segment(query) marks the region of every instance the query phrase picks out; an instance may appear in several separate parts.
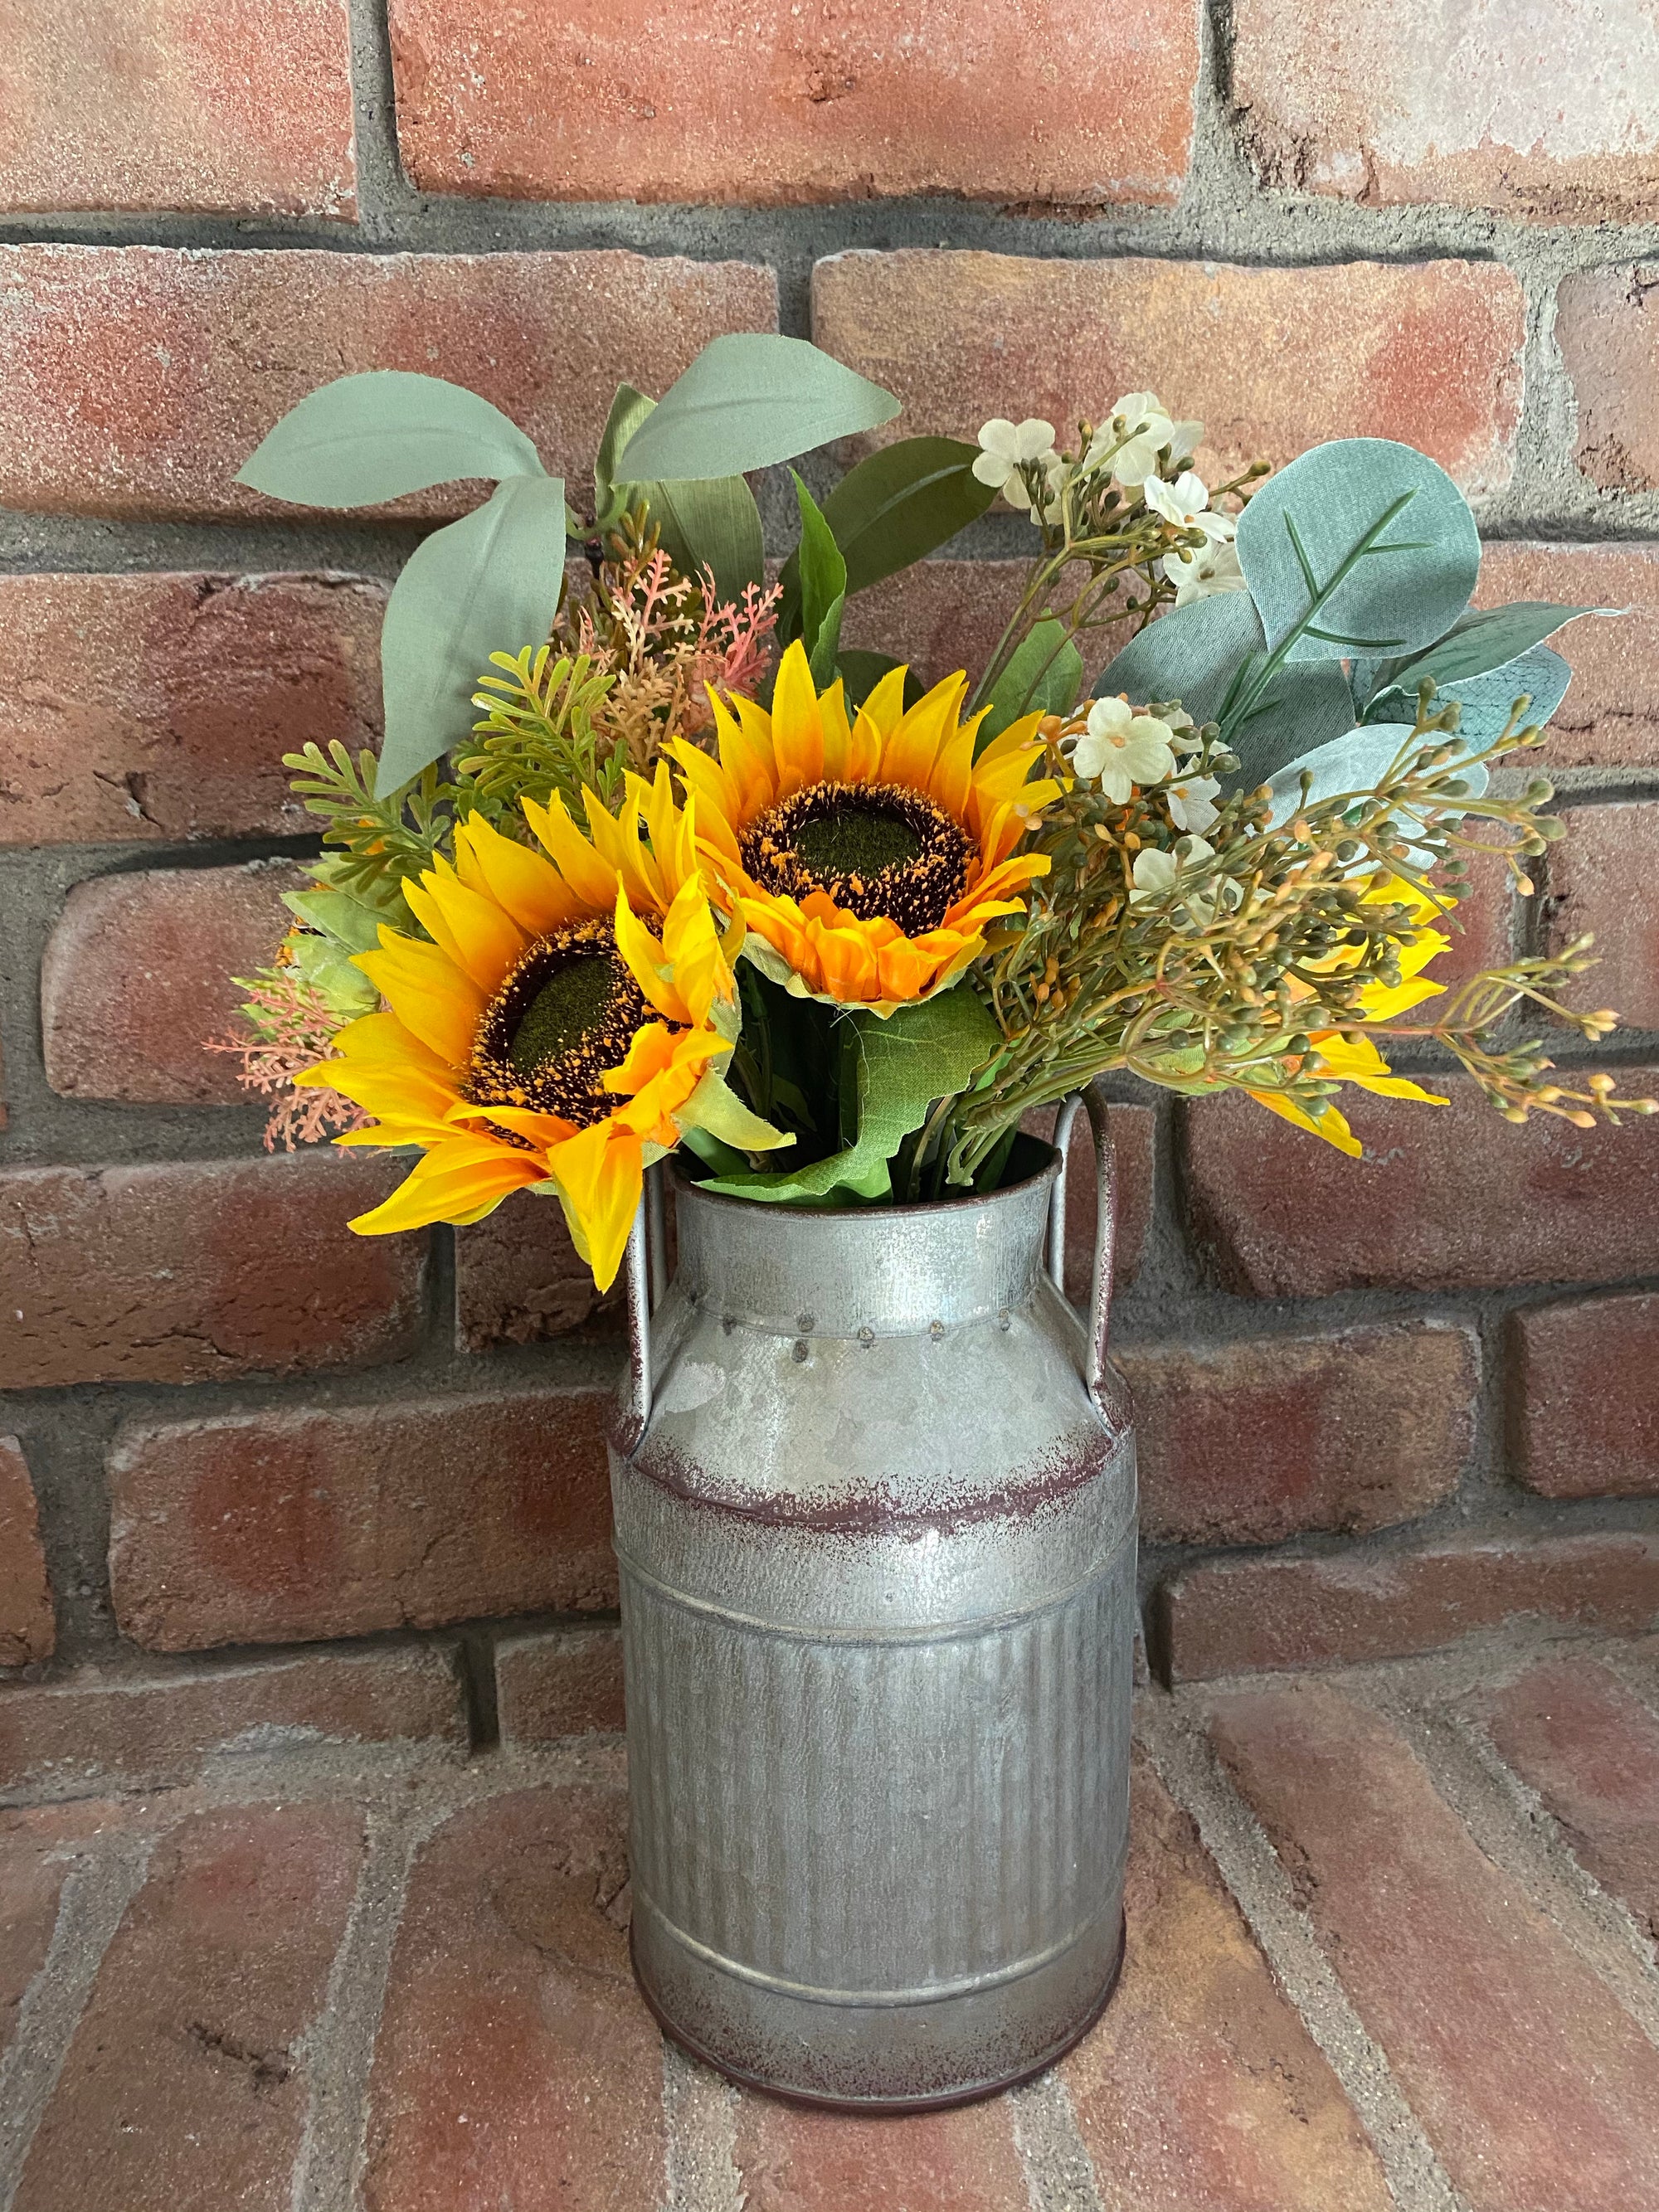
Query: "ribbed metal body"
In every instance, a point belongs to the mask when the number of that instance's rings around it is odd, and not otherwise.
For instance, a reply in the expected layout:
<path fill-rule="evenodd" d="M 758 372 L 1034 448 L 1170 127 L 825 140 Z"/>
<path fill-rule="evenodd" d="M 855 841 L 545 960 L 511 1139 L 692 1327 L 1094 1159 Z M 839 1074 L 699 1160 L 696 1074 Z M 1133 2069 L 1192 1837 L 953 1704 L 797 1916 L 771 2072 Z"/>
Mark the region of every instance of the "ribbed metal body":
<path fill-rule="evenodd" d="M 1048 1153 L 1029 1181 L 984 1200 L 844 1212 L 786 1212 L 676 1187 L 678 1272 L 649 1326 L 649 1419 L 630 1453 L 612 1456 L 626 1652 L 636 1972 L 672 2032 L 728 2072 L 793 2096 L 885 2110 L 979 2095 L 1035 2069 L 1075 2038 L 1105 1998 L 1120 1954 L 1134 1589 L 1134 1474 L 1126 1401 L 1107 1370 L 1087 1389 L 1088 1339 L 1042 1267 L 1054 1159 Z"/>

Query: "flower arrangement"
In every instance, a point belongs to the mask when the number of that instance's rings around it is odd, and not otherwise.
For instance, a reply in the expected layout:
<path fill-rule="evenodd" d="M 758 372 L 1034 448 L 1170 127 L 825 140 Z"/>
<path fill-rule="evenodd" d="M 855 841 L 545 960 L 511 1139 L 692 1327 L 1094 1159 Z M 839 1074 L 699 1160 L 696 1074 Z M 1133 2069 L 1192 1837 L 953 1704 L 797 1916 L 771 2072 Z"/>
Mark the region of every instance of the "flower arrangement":
<path fill-rule="evenodd" d="M 1509 1121 L 1544 1111 L 1581 1125 L 1656 1109 L 1601 1073 L 1568 1076 L 1505 1020 L 1524 1001 L 1594 1042 L 1616 1019 L 1562 997 L 1590 962 L 1588 939 L 1444 986 L 1431 975 L 1473 854 L 1501 853 L 1517 883 L 1558 831 L 1546 780 L 1515 772 L 1565 694 L 1568 668 L 1544 641 L 1590 609 L 1534 603 L 1474 611 L 1480 543 L 1468 505 L 1437 465 L 1403 444 L 1344 440 L 1208 488 L 1193 466 L 1202 430 L 1136 392 L 1061 447 L 1046 421 L 988 421 L 976 445 L 926 436 L 878 446 L 819 504 L 797 474 L 799 540 L 771 583 L 748 473 L 884 425 L 897 403 L 800 340 L 719 338 L 657 404 L 624 385 L 610 410 L 588 512 L 577 514 L 524 434 L 477 396 L 434 379 L 386 373 L 347 377 L 313 393 L 274 429 L 242 473 L 265 493 L 325 507 L 373 506 L 441 481 L 495 480 L 485 504 L 426 538 L 392 591 L 384 634 L 386 734 L 380 759 L 308 745 L 286 762 L 325 848 L 272 969 L 249 982 L 246 1080 L 276 1096 L 268 1144 L 317 1139 L 414 1151 L 408 1179 L 354 1227 L 368 1233 L 477 1219 L 518 1189 L 556 1196 L 601 1288 L 617 1273 L 649 1164 L 674 1151 L 715 1191 L 793 1207 L 930 1200 L 996 1188 L 1024 1116 L 1115 1070 L 1187 1096 L 1232 1091 L 1356 1155 L 1344 1088 L 1444 1103 L 1383 1052 L 1408 1042 L 1463 1068 Z M 1018 603 L 986 665 L 924 685 L 907 665 L 841 644 L 845 603 L 944 544 L 999 499 L 1027 516 L 1037 540 Z M 1091 686 L 1097 632 L 1117 645 Z"/>

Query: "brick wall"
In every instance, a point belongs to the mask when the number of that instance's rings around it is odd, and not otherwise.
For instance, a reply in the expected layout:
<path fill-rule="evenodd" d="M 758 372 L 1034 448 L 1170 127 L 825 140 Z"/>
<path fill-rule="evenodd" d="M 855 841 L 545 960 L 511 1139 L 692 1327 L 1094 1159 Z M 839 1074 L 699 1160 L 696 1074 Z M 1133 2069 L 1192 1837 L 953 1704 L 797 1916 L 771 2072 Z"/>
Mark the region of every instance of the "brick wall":
<path fill-rule="evenodd" d="M 370 522 L 295 515 L 233 485 L 239 460 L 309 386 L 352 367 L 415 367 L 476 385 L 580 481 L 619 376 L 659 389 L 713 333 L 775 327 L 810 336 L 902 396 L 905 429 L 969 433 L 990 412 L 1067 418 L 1143 386 L 1207 421 L 1210 459 L 1287 459 L 1316 438 L 1376 432 L 1421 443 L 1466 486 L 1490 543 L 1484 592 L 1628 605 L 1632 618 L 1570 634 L 1578 681 L 1549 745 L 1570 827 L 1534 900 L 1480 880 L 1465 958 L 1595 928 L 1635 1064 L 1659 1049 L 1659 115 L 1638 0 L 1551 0 L 1511 26 L 1468 9 L 1238 0 L 1204 20 L 1186 0 L 875 1 L 860 9 L 496 6 L 448 0 L 143 0 L 88 42 L 48 0 L 15 0 L 0 163 L 0 1779 L 175 1775 L 221 1741 L 556 1733 L 616 1723 L 618 1697 L 600 1428 L 618 1342 L 548 1208 L 521 1205 L 468 1231 L 363 1244 L 341 1225 L 386 1179 L 364 1155 L 268 1158 L 222 1060 L 201 1049 L 280 927 L 277 894 L 311 848 L 277 764 L 285 745 L 374 734 L 382 593 L 445 492 Z M 1506 1131 L 1456 1086 L 1439 1113 L 1369 1100 L 1354 1114 L 1371 1163 L 1354 1166 L 1243 1105 L 1126 1099 L 1119 1121 L 1127 1209 L 1119 1344 L 1142 1406 L 1151 1650 L 1176 1676 L 1430 1645 L 1516 1615 L 1632 1626 L 1659 1604 L 1659 1128 Z M 997 515 L 848 623 L 848 642 L 902 647 L 935 673 L 984 648 L 1008 599 L 1023 525 Z M 783 543 L 782 487 L 763 501 Z"/>

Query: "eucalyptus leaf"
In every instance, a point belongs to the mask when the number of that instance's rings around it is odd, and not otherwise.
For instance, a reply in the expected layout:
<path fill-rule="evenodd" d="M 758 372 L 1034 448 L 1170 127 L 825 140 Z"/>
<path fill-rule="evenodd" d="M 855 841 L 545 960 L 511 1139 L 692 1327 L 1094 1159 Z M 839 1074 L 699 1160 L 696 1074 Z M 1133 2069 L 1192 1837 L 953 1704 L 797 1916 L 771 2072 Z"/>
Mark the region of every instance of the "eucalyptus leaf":
<path fill-rule="evenodd" d="M 565 560 L 564 489 L 559 478 L 510 477 L 475 512 L 428 536 L 407 562 L 390 595 L 382 632 L 382 672 L 386 732 L 376 777 L 377 797 L 401 787 L 465 736 L 474 719 L 471 700 L 493 652 L 513 652 L 545 641 L 557 610 Z"/>
<path fill-rule="evenodd" d="M 1494 672 L 1521 658 L 1569 622 L 1586 614 L 1613 614 L 1614 610 L 1522 601 L 1487 611 L 1470 611 L 1462 617 L 1448 634 L 1419 654 L 1387 661 L 1376 672 L 1378 694 L 1395 690 L 1414 700 L 1418 686 L 1426 678 L 1440 688 Z"/>
<path fill-rule="evenodd" d="M 1541 645 L 1486 673 L 1438 686 L 1434 698 L 1437 705 L 1455 700 L 1460 706 L 1459 732 L 1474 750 L 1498 738 L 1508 726 L 1516 700 L 1525 696 L 1530 702 L 1524 718 L 1528 724 L 1545 726 L 1558 709 L 1570 685 L 1571 670 L 1563 656 Z M 1367 712 L 1366 720 L 1415 720 L 1418 703 L 1415 684 L 1408 694 L 1403 686 L 1381 693 Z"/>
<path fill-rule="evenodd" d="M 531 439 L 490 403 L 465 387 L 429 375 L 384 369 L 337 379 L 307 395 L 276 425 L 238 472 L 237 482 L 297 505 L 339 509 L 376 505 L 439 483 L 461 479 L 546 478 L 543 465 Z"/>
<path fill-rule="evenodd" d="M 1276 826 L 1290 818 L 1300 806 L 1350 793 L 1359 793 L 1373 789 L 1413 736 L 1415 715 L 1405 724 L 1371 724 L 1355 728 L 1287 763 L 1270 778 L 1272 824 Z M 1463 773 L 1471 799 L 1486 790 L 1490 778 L 1484 764 L 1474 763 Z M 1313 780 L 1304 801 L 1300 780 L 1304 771 Z M 1422 743 L 1442 742 L 1432 732 Z"/>
<path fill-rule="evenodd" d="M 1474 520 L 1454 482 L 1437 465 L 1410 447 L 1381 439 L 1354 439 L 1316 446 L 1272 477 L 1253 495 L 1239 521 L 1237 541 L 1239 561 L 1274 656 L 1300 660 L 1410 653 L 1441 639 L 1467 605 L 1478 574 L 1480 547 Z"/>
<path fill-rule="evenodd" d="M 1001 1044 L 1001 1032 L 973 990 L 961 984 L 883 1018 L 865 1012 L 848 1017 L 856 1036 L 858 1119 L 855 1141 L 831 1157 L 801 1169 L 730 1176 L 703 1184 L 711 1192 L 787 1204 L 820 1204 L 845 1191 L 872 1200 L 890 1196 L 890 1164 L 905 1138 L 922 1126 L 933 1103 L 961 1091 Z"/>
<path fill-rule="evenodd" d="M 986 715 L 979 731 L 978 743 L 982 748 L 1022 715 L 1033 712 L 1069 714 L 1082 687 L 1085 672 L 1080 653 L 1058 619 L 1044 617 L 1023 640 L 992 690 Z"/>
<path fill-rule="evenodd" d="M 696 479 L 737 475 L 788 460 L 830 441 L 878 428 L 900 412 L 896 398 L 805 340 L 770 334 L 734 333 L 714 338 L 673 385 L 623 449 L 617 466 L 632 479 Z"/>
<path fill-rule="evenodd" d="M 844 697 L 849 714 L 862 703 L 882 678 L 902 665 L 896 657 L 871 650 L 852 648 L 838 652 L 837 666 L 844 684 Z M 913 669 L 907 665 L 902 702 L 906 710 L 923 696 L 923 685 Z"/>
<path fill-rule="evenodd" d="M 980 448 L 947 437 L 919 437 L 898 441 L 866 457 L 842 478 L 824 502 L 823 513 L 846 560 L 848 593 L 856 593 L 921 559 L 982 514 L 996 497 L 996 490 L 976 479 L 972 472 Z"/>

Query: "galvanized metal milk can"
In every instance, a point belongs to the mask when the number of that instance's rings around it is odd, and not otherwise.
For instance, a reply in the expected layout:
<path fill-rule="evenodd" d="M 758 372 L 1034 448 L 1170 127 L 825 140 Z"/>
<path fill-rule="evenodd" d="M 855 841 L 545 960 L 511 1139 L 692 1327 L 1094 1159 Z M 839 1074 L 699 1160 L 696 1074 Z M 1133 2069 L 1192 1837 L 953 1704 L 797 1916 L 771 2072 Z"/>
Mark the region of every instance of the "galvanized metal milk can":
<path fill-rule="evenodd" d="M 873 2111 L 916 2109 L 983 2095 L 1037 2071 L 1083 2033 L 1109 1996 L 1121 1957 L 1135 1576 L 1135 1464 L 1127 1392 L 1105 1360 L 1111 1265 L 1111 1146 L 1103 1101 L 1090 1094 L 1101 1195 L 1091 1314 L 1082 1322 L 1060 1293 L 1066 1112 L 1055 1150 L 1020 1139 L 1026 1177 L 983 1199 L 806 1212 L 714 1196 L 677 1178 L 678 1270 L 653 1311 L 648 1278 L 662 1274 L 660 1234 L 642 1218 L 630 1255 L 632 1367 L 611 1457 L 626 1661 L 635 1972 L 649 2003 L 677 2040 L 732 2077 L 796 2099 Z"/>

